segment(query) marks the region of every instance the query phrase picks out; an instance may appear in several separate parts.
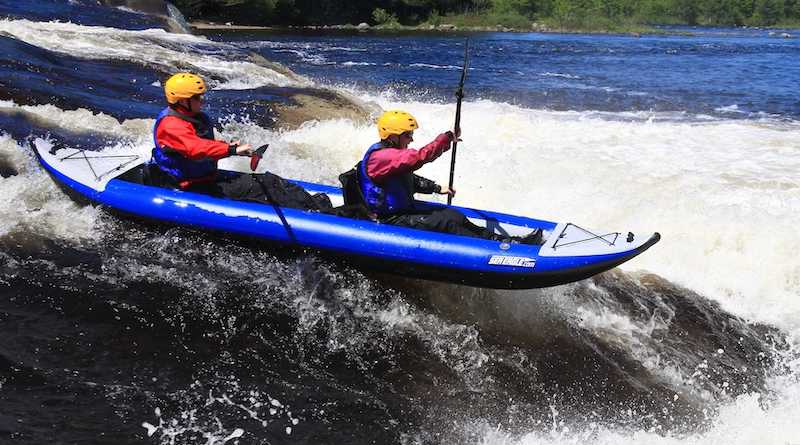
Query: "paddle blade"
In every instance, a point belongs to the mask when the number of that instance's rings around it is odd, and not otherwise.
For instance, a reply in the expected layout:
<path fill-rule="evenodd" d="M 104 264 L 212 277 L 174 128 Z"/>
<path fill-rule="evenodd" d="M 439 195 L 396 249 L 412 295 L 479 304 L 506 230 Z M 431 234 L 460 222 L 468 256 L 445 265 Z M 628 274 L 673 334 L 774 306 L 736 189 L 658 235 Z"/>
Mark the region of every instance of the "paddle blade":
<path fill-rule="evenodd" d="M 270 144 L 264 144 L 255 150 L 251 156 L 250 165 L 251 171 L 255 171 L 257 168 L 260 161 L 263 156 L 264 152 L 266 151 Z"/>

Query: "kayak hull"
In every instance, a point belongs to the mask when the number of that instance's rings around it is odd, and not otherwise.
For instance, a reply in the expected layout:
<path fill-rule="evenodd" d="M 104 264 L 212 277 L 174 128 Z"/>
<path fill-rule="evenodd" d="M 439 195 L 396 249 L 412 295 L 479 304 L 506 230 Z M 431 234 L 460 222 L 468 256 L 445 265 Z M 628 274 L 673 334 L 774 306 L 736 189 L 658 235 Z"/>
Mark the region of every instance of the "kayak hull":
<path fill-rule="evenodd" d="M 570 255 L 564 250 L 575 249 L 574 242 L 563 243 L 575 237 L 568 225 L 488 211 L 455 207 L 474 220 L 479 220 L 503 233 L 504 229 L 529 231 L 538 228 L 548 231 L 552 237 L 543 246 L 507 243 L 426 231 L 258 203 L 239 201 L 142 184 L 135 179 L 143 167 L 140 159 L 111 177 L 98 178 L 97 168 L 93 172 L 95 180 L 84 171 L 90 164 L 70 155 L 41 150 L 37 146 L 36 153 L 41 163 L 54 180 L 76 201 L 103 206 L 122 214 L 160 223 L 180 225 L 241 237 L 257 239 L 288 249 L 313 250 L 365 268 L 413 277 L 489 288 L 516 289 L 548 287 L 580 280 L 612 268 L 636 256 L 657 242 L 660 237 L 657 233 L 624 247 L 621 237 L 598 236 L 581 242 L 598 244 L 597 248 L 584 249 L 580 255 Z M 313 193 L 326 192 L 335 200 L 341 198 L 341 190 L 335 187 L 294 181 Z M 441 208 L 442 204 L 420 203 L 427 206 Z"/>

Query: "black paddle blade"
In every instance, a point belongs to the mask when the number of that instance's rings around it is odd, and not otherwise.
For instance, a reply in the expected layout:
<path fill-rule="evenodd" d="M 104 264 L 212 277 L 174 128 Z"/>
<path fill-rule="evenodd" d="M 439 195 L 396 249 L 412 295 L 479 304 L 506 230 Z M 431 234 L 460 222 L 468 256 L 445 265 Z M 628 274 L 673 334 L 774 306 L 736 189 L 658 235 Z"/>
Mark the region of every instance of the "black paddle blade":
<path fill-rule="evenodd" d="M 263 155 L 269 146 L 269 144 L 265 144 L 261 146 L 254 151 L 254 154 L 256 154 L 260 157 L 263 157 Z"/>

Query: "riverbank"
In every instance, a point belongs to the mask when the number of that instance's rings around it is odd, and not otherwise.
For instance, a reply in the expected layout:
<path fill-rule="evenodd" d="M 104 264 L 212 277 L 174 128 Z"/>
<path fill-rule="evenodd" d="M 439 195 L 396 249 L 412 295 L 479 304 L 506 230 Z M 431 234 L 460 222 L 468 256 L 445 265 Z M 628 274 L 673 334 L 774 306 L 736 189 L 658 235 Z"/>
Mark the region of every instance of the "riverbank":
<path fill-rule="evenodd" d="M 196 21 L 188 23 L 194 30 L 201 31 L 225 30 L 232 31 L 265 30 L 339 30 L 365 32 L 498 32 L 521 33 L 533 32 L 544 33 L 585 33 L 608 34 L 626 34 L 638 36 L 644 34 L 684 34 L 682 33 L 670 32 L 656 28 L 640 26 L 608 30 L 598 30 L 555 28 L 539 23 L 533 23 L 528 28 L 510 27 L 501 25 L 489 26 L 461 26 L 449 23 L 444 23 L 436 25 L 430 24 L 423 24 L 414 26 L 396 25 L 370 25 L 366 23 L 337 25 L 281 26 L 265 26 L 241 25 L 230 22 L 223 23 Z"/>
<path fill-rule="evenodd" d="M 194 30 L 201 31 L 225 30 L 230 31 L 278 31 L 282 30 L 339 31 L 378 32 L 440 32 L 444 33 L 457 32 L 489 32 L 575 34 L 610 34 L 627 35 L 638 37 L 645 35 L 663 35 L 692 36 L 696 34 L 690 31 L 659 28 L 655 26 L 636 25 L 622 26 L 605 29 L 590 29 L 553 27 L 540 23 L 532 23 L 530 27 L 522 28 L 499 25 L 491 26 L 461 26 L 449 23 L 443 23 L 438 25 L 424 24 L 414 26 L 396 25 L 371 25 L 364 23 L 357 25 L 348 24 L 340 25 L 270 26 L 241 25 L 230 22 L 223 23 L 196 21 L 188 23 Z M 776 30 L 768 32 L 770 37 L 785 38 L 796 38 L 800 36 L 800 27 L 784 26 L 774 27 L 753 27 L 749 29 Z"/>

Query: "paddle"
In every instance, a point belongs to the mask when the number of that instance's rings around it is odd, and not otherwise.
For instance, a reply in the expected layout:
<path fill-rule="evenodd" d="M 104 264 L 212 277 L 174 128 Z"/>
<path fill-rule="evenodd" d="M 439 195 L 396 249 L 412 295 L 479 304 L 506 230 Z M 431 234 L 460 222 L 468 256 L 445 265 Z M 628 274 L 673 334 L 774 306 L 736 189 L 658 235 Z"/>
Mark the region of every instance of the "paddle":
<path fill-rule="evenodd" d="M 251 171 L 255 171 L 260 161 L 263 157 L 263 155 L 269 146 L 269 144 L 265 144 L 254 150 L 251 156 L 250 165 Z"/>
<path fill-rule="evenodd" d="M 282 210 L 274 201 L 269 192 L 268 187 L 256 178 L 256 174 L 253 172 L 253 176 L 256 182 L 260 185 L 265 196 L 275 211 L 286 231 L 288 236 L 293 243 L 297 242 L 296 238 Z M 256 169 L 265 152 L 269 146 L 269 144 L 264 144 L 252 152 L 250 159 L 250 165 L 251 171 L 255 172 Z"/>
<path fill-rule="evenodd" d="M 464 45 L 464 61 L 459 86 L 456 91 L 457 103 L 454 128 L 454 138 L 451 156 L 451 163 L 449 181 L 449 189 L 453 190 L 455 163 L 456 165 L 456 155 L 461 116 L 461 108 L 463 96 L 463 88 L 468 67 L 468 59 L 469 39 L 467 38 Z M 448 197 L 447 204 L 451 204 L 453 195 L 449 193 Z"/>

